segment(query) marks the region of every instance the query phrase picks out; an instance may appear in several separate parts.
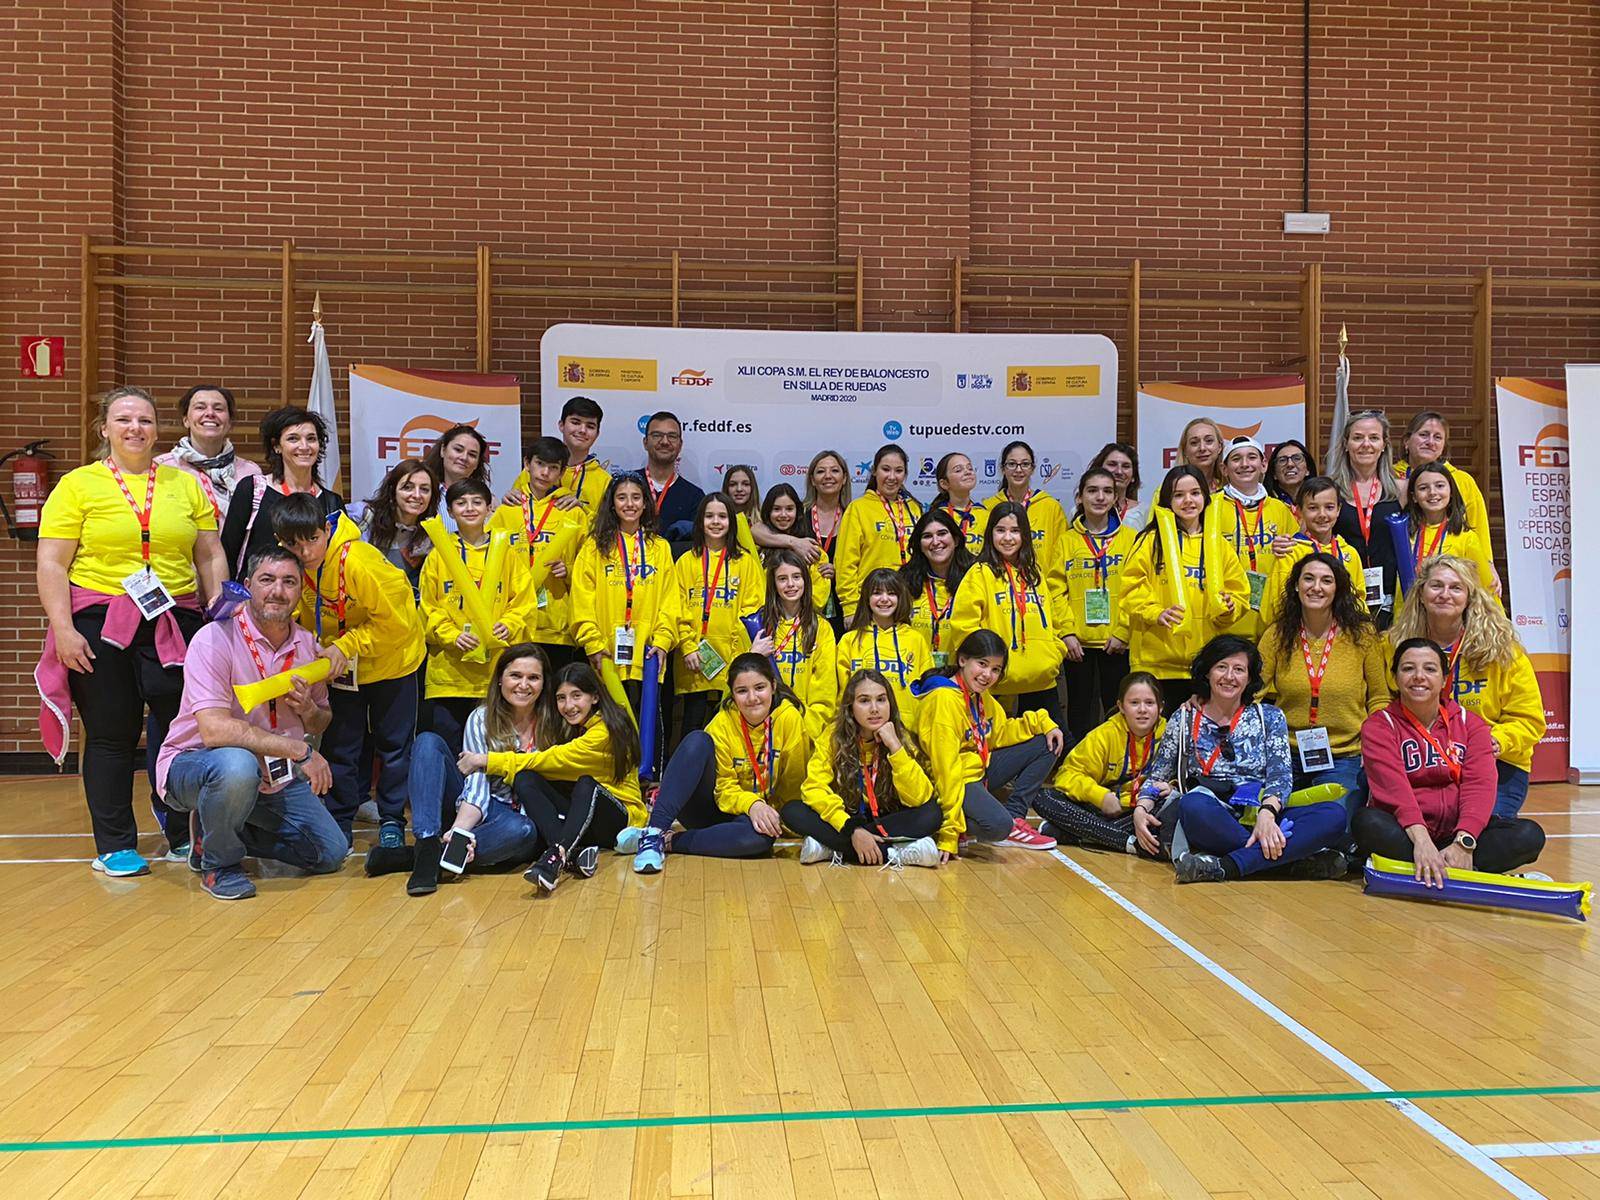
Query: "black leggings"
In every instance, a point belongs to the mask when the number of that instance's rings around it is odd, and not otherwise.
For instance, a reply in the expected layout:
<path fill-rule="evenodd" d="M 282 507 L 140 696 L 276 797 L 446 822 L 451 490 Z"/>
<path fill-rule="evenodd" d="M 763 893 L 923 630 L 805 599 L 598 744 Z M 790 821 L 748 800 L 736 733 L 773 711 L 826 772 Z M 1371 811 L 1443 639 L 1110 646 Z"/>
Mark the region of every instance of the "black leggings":
<path fill-rule="evenodd" d="M 847 830 L 836 830 L 808 804 L 800 800 L 792 800 L 783 806 L 781 813 L 784 825 L 802 836 L 813 838 L 852 864 L 859 862 Z M 890 838 L 913 840 L 935 837 L 942 824 L 943 814 L 937 802 L 931 800 L 913 807 L 900 809 L 882 816 L 877 823 Z"/>
<path fill-rule="evenodd" d="M 1041 789 L 1032 805 L 1062 841 L 1092 848 L 1126 852 L 1128 840 L 1134 836 L 1133 813 L 1129 809 L 1116 817 L 1108 817 L 1097 808 L 1076 802 L 1057 789 L 1048 787 Z"/>
<path fill-rule="evenodd" d="M 682 718 L 678 733 L 680 738 L 692 731 L 703 730 L 718 709 L 723 695 L 715 691 L 696 691 L 685 693 L 681 696 L 682 704 Z"/>
<path fill-rule="evenodd" d="M 1067 699 L 1067 725 L 1078 739 L 1111 715 L 1115 708 L 1119 686 L 1129 669 L 1128 652 L 1110 653 L 1103 649 L 1085 646 L 1082 662 L 1064 664 Z"/>
<path fill-rule="evenodd" d="M 547 849 L 559 847 L 569 859 L 579 848 L 590 846 L 613 847 L 617 836 L 628 823 L 626 807 L 621 800 L 599 785 L 592 777 L 585 775 L 570 785 L 570 795 L 563 785 L 547 780 L 533 771 L 524 771 L 515 776 L 514 791 L 517 802 L 538 830 Z"/>
<path fill-rule="evenodd" d="M 1474 870 L 1492 873 L 1504 873 L 1534 862 L 1542 851 L 1546 836 L 1539 825 L 1526 818 L 1510 819 L 1492 816 L 1479 835 L 1477 848 L 1473 856 Z M 1357 810 L 1352 819 L 1352 832 L 1362 855 L 1375 854 L 1398 861 L 1413 862 L 1414 848 L 1410 837 L 1392 812 L 1383 809 L 1368 807 Z M 1450 844 L 1448 838 L 1441 846 Z"/>

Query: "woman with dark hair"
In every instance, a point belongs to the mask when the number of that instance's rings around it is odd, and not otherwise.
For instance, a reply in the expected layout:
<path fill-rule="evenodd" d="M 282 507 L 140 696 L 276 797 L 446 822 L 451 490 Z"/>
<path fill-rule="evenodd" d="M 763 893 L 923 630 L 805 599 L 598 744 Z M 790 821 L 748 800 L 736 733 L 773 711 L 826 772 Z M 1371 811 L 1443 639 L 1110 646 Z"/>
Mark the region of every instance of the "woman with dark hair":
<path fill-rule="evenodd" d="M 1262 675 L 1266 695 L 1281 707 L 1286 719 L 1294 752 L 1294 789 L 1329 783 L 1345 788 L 1347 810 L 1353 811 L 1360 805 L 1361 728 L 1368 715 L 1385 707 L 1390 700 L 1384 644 L 1341 562 L 1333 556 L 1319 550 L 1297 561 L 1289 575 L 1280 614 L 1261 637 Z"/>
<path fill-rule="evenodd" d="M 1121 442 L 1110 442 L 1105 445 L 1089 464 L 1084 473 L 1103 471 L 1109 474 L 1115 482 L 1116 490 L 1114 510 L 1117 515 L 1119 526 L 1126 526 L 1136 533 L 1144 527 L 1148 520 L 1145 508 L 1139 504 L 1139 493 L 1142 486 L 1137 451 L 1132 444 Z M 1081 476 L 1079 491 L 1081 497 Z"/>
<path fill-rule="evenodd" d="M 1123 572 L 1122 612 L 1128 628 L 1131 669 L 1148 671 L 1161 681 L 1167 711 L 1169 715 L 1190 696 L 1190 665 L 1195 654 L 1220 631 L 1233 625 L 1248 607 L 1248 586 L 1241 564 L 1230 543 L 1219 544 L 1220 562 L 1207 562 L 1203 534 L 1203 517 L 1210 493 L 1202 469 L 1182 464 L 1168 471 L 1158 494 L 1158 507 L 1170 511 L 1175 519 L 1179 562 L 1169 562 L 1155 513 L 1130 550 Z"/>
<path fill-rule="evenodd" d="M 808 563 L 813 601 L 819 612 L 825 612 L 832 589 L 833 566 L 829 557 L 805 525 L 800 497 L 793 486 L 780 482 L 768 491 L 761 507 L 757 541 L 763 527 L 772 545 L 761 552 L 764 565 L 771 566 L 779 553 L 786 551 L 798 557 L 804 566 Z"/>
<path fill-rule="evenodd" d="M 242 482 L 229 506 L 220 537 L 232 577 L 242 580 L 248 560 L 257 552 L 276 546 L 272 516 L 285 496 L 302 493 L 315 497 L 324 516 L 330 516 L 344 509 L 344 497 L 321 483 L 318 472 L 328 444 L 328 431 L 321 416 L 298 406 L 287 406 L 270 413 L 261 423 L 261 439 L 265 454 L 266 472 Z"/>
<path fill-rule="evenodd" d="M 1284 712 L 1255 698 L 1262 689 L 1260 656 L 1253 642 L 1227 633 L 1210 640 L 1194 658 L 1191 674 L 1192 697 L 1171 717 L 1141 789 L 1139 805 L 1147 809 L 1141 821 L 1161 827 L 1174 822 L 1170 853 L 1179 883 L 1233 880 L 1305 860 L 1295 878 L 1342 878 L 1347 860 L 1335 848 L 1345 835 L 1347 817 L 1342 803 L 1322 802 L 1285 811 L 1293 780 Z M 1152 812 L 1158 801 L 1167 801 L 1159 816 Z"/>
<path fill-rule="evenodd" d="M 1544 848 L 1545 832 L 1532 820 L 1496 815 L 1496 761 L 1489 725 L 1478 714 L 1464 710 L 1450 695 L 1449 655 L 1436 643 L 1420 636 L 1401 640 L 1391 660 L 1398 694 L 1392 703 L 1367 719 L 1361 731 L 1362 755 L 1370 787 L 1369 806 L 1354 813 L 1353 830 L 1360 852 L 1415 863 L 1416 878 L 1431 886 L 1444 886 L 1447 868 L 1505 873 L 1534 862 Z"/>
<path fill-rule="evenodd" d="M 1486 542 L 1468 525 L 1466 509 L 1457 486 L 1458 475 L 1440 463 L 1430 462 L 1413 468 L 1408 483 L 1408 498 L 1405 508 L 1413 571 L 1427 558 L 1445 554 L 1477 563 L 1480 584 L 1499 594 L 1499 583 Z"/>
<path fill-rule="evenodd" d="M 435 477 L 421 459 L 404 459 L 390 470 L 375 493 L 368 500 L 359 522 L 364 540 L 379 549 L 389 561 L 407 574 L 415 593 L 418 589 L 422 565 L 432 547 L 428 537 L 420 529 L 421 521 L 438 514 L 440 493 Z"/>
<path fill-rule="evenodd" d="M 1275 445 L 1267 459 L 1265 484 L 1270 495 L 1290 506 L 1298 518 L 1297 500 L 1301 486 L 1311 474 L 1312 456 L 1303 442 L 1295 439 L 1288 439 Z"/>
<path fill-rule="evenodd" d="M 487 484 L 489 480 L 489 448 L 487 440 L 472 424 L 457 424 L 446 430 L 431 446 L 424 457 L 424 463 L 439 481 L 442 493 L 455 483 L 470 478 Z"/>
<path fill-rule="evenodd" d="M 836 590 L 847 622 L 855 615 L 865 580 L 873 570 L 882 567 L 897 571 L 908 560 L 910 532 L 922 510 L 921 504 L 904 491 L 909 461 L 903 449 L 894 443 L 880 447 L 874 456 L 865 494 L 846 508 L 839 533 L 836 560 Z"/>
<path fill-rule="evenodd" d="M 976 560 L 969 551 L 958 520 L 945 506 L 929 508 L 912 529 L 909 559 L 899 572 L 911 595 L 913 604 L 911 625 L 927 638 L 932 652 L 932 664 L 937 667 L 945 664 L 956 640 L 948 627 L 958 587 Z M 985 524 L 988 513 L 978 509 Z"/>
<path fill-rule="evenodd" d="M 1120 682 L 1129 670 L 1126 617 L 1122 613 L 1123 567 L 1139 533 L 1135 527 L 1117 520 L 1115 475 L 1107 468 L 1091 467 L 1078 478 L 1076 508 L 1065 541 L 1065 603 L 1070 617 L 1065 645 L 1066 660 L 1076 665 L 1065 670 L 1068 730 L 1083 734 L 1099 720 L 1098 707 L 1109 715 L 1116 706 Z"/>
<path fill-rule="evenodd" d="M 201 384 L 190 387 L 179 400 L 177 408 L 186 433 L 169 452 L 159 455 L 155 460 L 157 466 L 173 466 L 194 476 L 214 506 L 219 524 L 225 519 L 233 492 L 247 478 L 260 474 L 260 468 L 249 460 L 238 457 L 229 436 L 236 416 L 235 398 L 229 389 L 218 384 Z"/>
<path fill-rule="evenodd" d="M 1062 564 L 1064 556 L 1063 546 L 1067 525 L 1066 512 L 1055 497 L 1032 486 L 1036 464 L 1034 453 L 1029 444 L 1019 440 L 1006 444 L 1001 455 L 1001 490 L 983 506 L 992 514 L 999 504 L 1009 502 L 1019 506 L 1026 512 L 1035 558 L 1058 591 L 1063 590 Z"/>
<path fill-rule="evenodd" d="M 941 457 L 935 468 L 935 479 L 939 490 L 929 510 L 943 510 L 956 522 L 968 553 L 974 557 L 981 551 L 984 531 L 987 520 L 987 510 L 984 506 L 975 504 L 972 497 L 977 485 L 977 474 L 970 458 L 965 453 L 951 452 Z"/>
<path fill-rule="evenodd" d="M 805 711 L 807 734 L 814 740 L 820 738 L 832 719 L 839 688 L 836 659 L 836 640 L 831 626 L 819 616 L 812 594 L 812 578 L 799 555 L 787 549 L 777 549 L 767 569 L 766 598 L 761 613 L 761 633 L 752 641 L 751 652 L 771 657 L 783 684 L 794 693 Z"/>

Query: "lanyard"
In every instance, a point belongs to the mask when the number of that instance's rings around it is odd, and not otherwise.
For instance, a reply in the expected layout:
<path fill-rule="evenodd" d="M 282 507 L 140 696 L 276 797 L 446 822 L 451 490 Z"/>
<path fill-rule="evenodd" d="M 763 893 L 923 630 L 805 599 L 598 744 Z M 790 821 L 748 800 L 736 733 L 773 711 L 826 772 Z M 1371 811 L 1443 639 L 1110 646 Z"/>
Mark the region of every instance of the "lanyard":
<path fill-rule="evenodd" d="M 957 522 L 960 529 L 965 536 L 974 521 L 974 506 L 970 500 L 964 509 L 958 510 L 949 504 L 945 504 L 945 511 Z"/>
<path fill-rule="evenodd" d="M 1370 544 L 1371 534 L 1372 515 L 1382 493 L 1380 481 L 1374 479 L 1371 485 L 1371 500 L 1364 503 L 1360 494 L 1361 484 L 1352 483 L 1352 493 L 1364 542 Z"/>
<path fill-rule="evenodd" d="M 1316 727 L 1320 704 L 1320 694 L 1334 644 L 1339 631 L 1337 624 L 1331 624 L 1323 642 L 1320 660 L 1314 668 L 1311 645 L 1304 628 L 1300 629 L 1299 638 L 1310 687 L 1310 696 L 1308 721 L 1311 726 Z"/>
<path fill-rule="evenodd" d="M 575 468 L 570 467 L 566 469 L 575 474 L 575 483 L 571 491 L 575 497 L 581 500 L 586 473 L 589 465 L 595 461 L 595 457 L 592 453 L 586 457 L 584 461 Z"/>
<path fill-rule="evenodd" d="M 268 678 L 268 672 L 264 661 L 247 626 L 244 612 L 242 610 L 237 617 L 241 634 L 260 678 L 264 680 Z M 270 727 L 275 733 L 278 727 L 277 710 L 277 699 L 271 699 L 268 703 L 268 712 Z M 281 670 L 286 671 L 293 667 L 295 654 L 292 648 L 284 660 Z"/>
<path fill-rule="evenodd" d="M 903 689 L 907 686 L 906 674 L 907 670 L 906 664 L 902 658 L 898 641 L 898 625 L 890 627 L 894 648 L 895 660 L 893 669 Z M 874 668 L 880 672 L 885 671 L 878 648 L 879 628 L 875 622 L 872 626 L 874 661 Z"/>
<path fill-rule="evenodd" d="M 213 484 L 208 474 L 203 470 L 199 470 L 195 476 L 203 491 L 212 504 L 214 515 L 220 527 L 224 519 L 222 508 Z"/>
<path fill-rule="evenodd" d="M 991 753 L 988 740 L 991 725 L 983 716 L 982 696 L 974 694 L 969 690 L 964 680 L 957 676 L 964 700 L 966 718 L 982 765 L 986 770 L 989 763 Z"/>
<path fill-rule="evenodd" d="M 1425 552 L 1423 548 L 1423 541 L 1427 528 L 1425 524 L 1419 527 L 1413 545 L 1413 553 L 1414 563 L 1420 564 L 1423 559 L 1437 555 L 1448 530 L 1448 522 L 1439 524 L 1437 531 Z"/>
<path fill-rule="evenodd" d="M 700 635 L 702 639 L 706 638 L 714 598 L 728 555 L 726 544 L 720 552 L 715 573 L 710 573 L 710 551 L 702 552 L 702 583 L 703 599 Z"/>
<path fill-rule="evenodd" d="M 796 617 L 789 621 L 788 626 L 789 631 L 782 641 L 777 640 L 776 632 L 773 636 L 774 644 L 774 656 L 778 661 L 781 669 L 782 658 L 789 646 L 798 642 L 801 628 L 801 621 Z M 801 663 L 796 660 L 791 666 L 788 682 L 791 688 L 795 687 L 796 678 Z"/>
<path fill-rule="evenodd" d="M 893 530 L 899 553 L 901 566 L 907 561 L 907 542 L 911 522 L 909 508 L 903 496 L 894 503 L 884 499 L 880 493 L 873 493 L 877 495 L 889 518 Z M 908 518 L 903 525 L 896 513 L 894 504 L 897 503 Z"/>
<path fill-rule="evenodd" d="M 346 614 L 348 598 L 346 592 L 346 561 L 353 542 L 346 542 L 340 549 L 337 570 L 337 590 L 333 605 L 338 626 L 338 635 L 342 636 L 345 631 Z M 322 643 L 322 614 L 324 599 L 321 587 L 322 573 L 325 561 L 318 566 L 316 579 L 313 586 L 315 594 L 315 628 L 318 641 Z"/>
<path fill-rule="evenodd" d="M 148 572 L 151 556 L 151 535 L 150 530 L 156 484 L 157 468 L 153 463 L 148 470 L 145 503 L 143 509 L 138 506 L 120 470 L 109 457 L 105 461 L 105 465 L 116 481 L 128 504 L 132 508 L 140 526 L 142 560 Z"/>
<path fill-rule="evenodd" d="M 675 467 L 672 476 L 658 491 L 654 482 L 646 470 L 645 477 L 651 493 L 658 515 L 669 490 L 677 481 L 679 477 Z"/>
<path fill-rule="evenodd" d="M 1234 537 L 1236 550 L 1240 548 L 1241 537 L 1245 540 L 1248 551 L 1251 571 L 1257 571 L 1257 540 L 1261 535 L 1264 525 L 1264 502 L 1256 505 L 1256 527 L 1253 534 L 1249 531 L 1246 519 L 1247 509 L 1241 501 L 1235 498 L 1233 502 L 1237 515 Z"/>
<path fill-rule="evenodd" d="M 544 514 L 535 526 L 533 522 L 533 498 L 530 494 L 524 506 L 524 521 L 528 544 L 529 566 L 533 566 L 538 542 L 543 530 L 553 511 L 555 502 L 554 496 L 547 500 Z"/>
<path fill-rule="evenodd" d="M 1448 720 L 1445 719 L 1447 741 L 1442 745 L 1432 734 L 1410 711 L 1402 706 L 1402 714 L 1416 732 L 1443 761 L 1450 773 L 1453 781 L 1459 783 L 1462 772 L 1462 761 L 1448 741 Z M 1439 715 L 1444 718 L 1443 709 Z"/>
<path fill-rule="evenodd" d="M 642 529 L 635 533 L 638 555 L 638 575 L 630 564 L 625 537 L 620 531 L 617 535 L 617 544 L 623 567 L 626 597 L 624 625 L 631 628 L 634 602 L 635 578 L 641 577 L 646 563 L 646 551 Z"/>
<path fill-rule="evenodd" d="M 879 822 L 880 812 L 876 791 L 876 779 L 881 767 L 880 756 L 874 746 L 870 768 L 864 760 L 861 765 L 861 784 L 871 816 L 880 835 L 887 836 L 887 832 Z"/>
<path fill-rule="evenodd" d="M 1326 547 L 1322 546 L 1313 535 L 1304 532 L 1303 537 L 1313 546 L 1313 553 L 1325 553 L 1343 562 L 1343 555 L 1339 548 L 1337 535 L 1334 535 Z"/>
<path fill-rule="evenodd" d="M 773 736 L 773 721 L 770 715 L 763 724 L 763 746 L 766 758 L 766 765 L 764 773 L 750 735 L 750 731 L 741 715 L 737 719 L 756 788 L 764 800 L 770 796 L 773 783 L 775 756 L 775 746 Z"/>
<path fill-rule="evenodd" d="M 816 536 L 821 545 L 824 552 L 831 558 L 842 521 L 842 512 L 836 515 L 831 531 L 827 535 L 822 534 L 817 524 L 817 507 L 813 505 L 810 518 L 812 531 Z"/>
<path fill-rule="evenodd" d="M 1132 731 L 1128 734 L 1121 774 L 1116 781 L 1116 785 L 1131 784 L 1131 794 L 1136 796 L 1140 788 L 1143 777 L 1151 763 L 1156 741 L 1154 729 L 1144 740 L 1142 758 L 1135 759 L 1134 754 L 1137 743 Z"/>
<path fill-rule="evenodd" d="M 930 578 L 925 584 L 930 616 L 932 639 L 932 647 L 936 650 L 940 648 L 940 624 L 949 618 L 953 607 L 954 592 L 947 588 L 946 602 L 941 610 L 937 602 L 934 581 Z"/>
<path fill-rule="evenodd" d="M 1194 745 L 1196 757 L 1199 762 L 1202 775 L 1209 777 L 1222 751 L 1223 744 L 1229 740 L 1240 721 L 1245 710 L 1242 705 L 1236 712 L 1230 722 L 1226 733 L 1221 736 L 1209 757 L 1203 760 L 1199 760 L 1198 741 L 1203 715 L 1201 707 L 1195 708 L 1190 741 Z"/>
<path fill-rule="evenodd" d="M 1019 623 L 1020 627 L 1021 648 L 1026 648 L 1027 591 L 1026 580 L 1022 580 L 1019 589 L 1019 577 L 1010 563 L 1006 561 L 1005 566 L 1011 603 L 1011 626 L 1012 632 L 1011 649 L 1015 650 L 1019 648 Z"/>
<path fill-rule="evenodd" d="M 1464 634 L 1462 638 L 1458 638 L 1454 644 L 1446 648 L 1449 669 L 1448 676 L 1451 686 L 1451 698 L 1459 700 L 1460 682 L 1459 666 Z"/>
<path fill-rule="evenodd" d="M 1114 536 L 1114 531 L 1110 530 L 1098 541 L 1085 529 L 1078 530 L 1092 557 L 1095 570 L 1095 588 L 1105 589 L 1108 570 L 1108 554 L 1109 544 Z"/>

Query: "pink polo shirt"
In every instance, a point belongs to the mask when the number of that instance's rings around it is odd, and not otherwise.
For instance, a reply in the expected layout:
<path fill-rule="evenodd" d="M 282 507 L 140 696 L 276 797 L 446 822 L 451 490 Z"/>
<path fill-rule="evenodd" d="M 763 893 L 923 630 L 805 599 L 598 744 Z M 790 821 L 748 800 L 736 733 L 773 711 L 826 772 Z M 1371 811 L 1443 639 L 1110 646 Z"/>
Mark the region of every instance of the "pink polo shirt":
<path fill-rule="evenodd" d="M 262 730 L 298 739 L 306 732 L 298 716 L 284 703 L 258 705 L 249 715 L 243 711 L 233 690 L 235 684 L 256 683 L 265 676 L 257 667 L 242 631 L 246 624 L 267 676 L 310 662 L 320 653 L 313 634 L 294 623 L 289 637 L 277 651 L 264 638 L 245 605 L 234 618 L 205 625 L 190 642 L 184 665 L 184 690 L 179 711 L 171 726 L 157 758 L 156 781 L 158 793 L 165 797 L 168 772 L 172 761 L 184 751 L 205 748 L 194 713 L 220 708 Z M 317 683 L 310 689 L 318 707 L 329 705 L 326 683 Z M 263 764 L 261 790 L 268 793 L 280 789 L 268 785 Z M 277 728 L 272 725 L 272 707 L 276 708 Z"/>

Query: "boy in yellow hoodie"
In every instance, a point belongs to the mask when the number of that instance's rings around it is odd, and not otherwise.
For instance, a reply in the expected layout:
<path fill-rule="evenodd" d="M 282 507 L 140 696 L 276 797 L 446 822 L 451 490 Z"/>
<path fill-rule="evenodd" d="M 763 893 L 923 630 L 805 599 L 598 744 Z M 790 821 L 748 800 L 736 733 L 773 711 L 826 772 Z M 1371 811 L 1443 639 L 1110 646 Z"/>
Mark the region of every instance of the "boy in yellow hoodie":
<path fill-rule="evenodd" d="M 1288 551 L 1290 540 L 1300 527 L 1289 505 L 1269 494 L 1265 486 L 1265 453 L 1260 443 L 1250 436 L 1235 437 L 1223 450 L 1221 469 L 1227 485 L 1210 499 L 1210 519 L 1218 521 L 1222 536 L 1234 550 L 1244 570 L 1249 590 L 1247 611 L 1242 612 L 1232 631 L 1255 641 L 1259 637 L 1262 626 L 1261 614 L 1265 589 L 1276 557 Z"/>
<path fill-rule="evenodd" d="M 517 555 L 527 566 L 534 595 L 534 606 L 523 637 L 542 647 L 556 671 L 579 656 L 571 631 L 570 585 L 572 564 L 588 524 L 587 509 L 563 507 L 560 488 L 567 451 L 558 438 L 540 437 L 528 449 L 526 460 L 527 489 L 520 502 L 503 504 L 494 514 L 486 528 L 510 533 Z"/>
<path fill-rule="evenodd" d="M 406 787 L 417 709 L 417 669 L 425 655 L 424 633 L 408 578 L 379 551 L 361 540 L 356 524 L 340 512 L 325 517 L 317 499 L 304 493 L 284 497 L 273 513 L 273 531 L 279 542 L 299 559 L 307 580 L 296 615 L 302 625 L 314 633 L 330 663 L 329 687 L 332 719 L 320 747 L 334 777 L 326 806 L 348 838 L 370 776 L 362 749 L 369 735 L 379 761 L 377 800 L 381 820 L 379 844 L 368 853 L 368 875 L 411 870 L 413 853 L 405 840 Z"/>
<path fill-rule="evenodd" d="M 1333 531 L 1341 509 L 1341 501 L 1336 482 L 1328 476 L 1313 476 L 1302 482 L 1297 498 L 1300 527 L 1283 554 L 1274 559 L 1263 595 L 1260 613 L 1263 630 L 1270 630 L 1281 612 L 1287 583 L 1295 565 L 1313 552 L 1335 554 L 1344 565 L 1352 584 L 1358 604 L 1365 610 L 1364 565 L 1358 551 Z"/>

